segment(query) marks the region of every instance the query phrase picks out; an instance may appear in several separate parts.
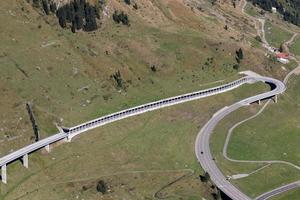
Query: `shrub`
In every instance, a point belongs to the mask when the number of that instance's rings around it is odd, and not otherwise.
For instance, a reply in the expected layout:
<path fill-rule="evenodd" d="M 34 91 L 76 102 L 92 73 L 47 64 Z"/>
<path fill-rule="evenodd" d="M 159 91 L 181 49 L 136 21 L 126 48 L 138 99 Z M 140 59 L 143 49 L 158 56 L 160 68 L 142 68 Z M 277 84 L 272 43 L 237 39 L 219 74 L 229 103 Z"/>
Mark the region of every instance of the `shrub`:
<path fill-rule="evenodd" d="M 262 41 L 261 37 L 257 35 L 256 37 L 255 35 L 255 40 L 259 41 L 257 42 L 262 42 Z"/>
<path fill-rule="evenodd" d="M 244 56 L 243 53 L 242 49 L 241 48 L 237 51 L 236 52 L 236 57 L 235 57 L 238 64 L 240 64 L 240 63 Z"/>
<path fill-rule="evenodd" d="M 106 183 L 102 180 L 100 180 L 97 184 L 96 190 L 99 192 L 103 194 L 107 193 L 107 188 L 108 190 Z"/>
<path fill-rule="evenodd" d="M 201 182 L 208 182 L 210 180 L 210 176 L 206 171 L 204 175 L 200 175 L 199 177 L 200 177 Z"/>
<path fill-rule="evenodd" d="M 156 72 L 157 70 L 155 65 L 153 65 L 150 67 L 152 72 Z"/>
<path fill-rule="evenodd" d="M 129 25 L 129 19 L 127 13 L 126 15 L 123 11 L 119 12 L 121 11 L 115 11 L 113 15 L 113 19 L 115 22 L 119 24 L 120 23 L 124 24 L 125 25 Z"/>
<path fill-rule="evenodd" d="M 118 88 L 122 88 L 123 86 L 123 79 L 122 79 L 120 71 L 119 70 L 114 74 L 113 73 L 112 78 L 116 81 L 117 85 Z"/>
<path fill-rule="evenodd" d="M 131 0 L 124 0 L 124 1 L 127 5 L 131 5 Z"/>
<path fill-rule="evenodd" d="M 240 47 L 238 51 L 236 51 L 237 58 L 238 57 L 241 61 L 243 58 L 243 52 L 241 48 Z"/>
<path fill-rule="evenodd" d="M 234 64 L 233 67 L 234 68 L 232 69 L 239 70 L 240 66 L 239 64 Z"/>

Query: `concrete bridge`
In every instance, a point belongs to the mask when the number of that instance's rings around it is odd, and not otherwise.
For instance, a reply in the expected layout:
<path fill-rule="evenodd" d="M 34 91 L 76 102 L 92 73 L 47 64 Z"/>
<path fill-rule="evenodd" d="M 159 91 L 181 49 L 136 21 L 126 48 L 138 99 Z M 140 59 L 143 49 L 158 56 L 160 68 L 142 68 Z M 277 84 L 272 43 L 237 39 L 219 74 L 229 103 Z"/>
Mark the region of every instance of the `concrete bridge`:
<path fill-rule="evenodd" d="M 7 165 L 17 160 L 22 160 L 24 167 L 28 168 L 28 155 L 40 149 L 45 148 L 49 153 L 51 144 L 62 140 L 71 141 L 72 138 L 82 133 L 87 131 L 104 125 L 109 123 L 129 117 L 165 107 L 190 101 L 211 96 L 229 91 L 239 87 L 246 83 L 253 83 L 259 81 L 267 82 L 272 83 L 276 86 L 277 90 L 273 90 L 268 93 L 264 93 L 262 96 L 258 95 L 252 98 L 254 102 L 266 98 L 275 96 L 280 93 L 284 91 L 285 88 L 283 83 L 275 79 L 264 77 L 258 75 L 248 74 L 248 75 L 235 81 L 219 86 L 203 90 L 181 95 L 157 101 L 139 106 L 131 108 L 95 119 L 81 124 L 71 128 L 61 128 L 59 133 L 24 147 L 5 156 L 0 159 L 1 175 L 1 179 L 3 183 L 7 183 Z M 254 103 L 250 101 L 245 103 L 247 104 Z"/>

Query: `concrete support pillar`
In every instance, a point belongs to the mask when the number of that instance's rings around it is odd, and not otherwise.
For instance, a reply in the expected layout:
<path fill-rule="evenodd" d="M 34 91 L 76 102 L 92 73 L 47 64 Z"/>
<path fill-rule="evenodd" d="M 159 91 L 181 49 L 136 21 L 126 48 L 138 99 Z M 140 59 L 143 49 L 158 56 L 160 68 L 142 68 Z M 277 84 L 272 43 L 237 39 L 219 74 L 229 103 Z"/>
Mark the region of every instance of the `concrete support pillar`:
<path fill-rule="evenodd" d="M 261 105 L 261 100 L 258 100 L 258 105 Z"/>
<path fill-rule="evenodd" d="M 72 138 L 71 137 L 67 137 L 66 140 L 66 142 L 71 142 L 72 140 Z"/>
<path fill-rule="evenodd" d="M 50 145 L 46 145 L 45 148 L 45 149 L 49 154 L 50 150 Z"/>
<path fill-rule="evenodd" d="M 4 165 L 2 166 L 1 167 L 1 178 L 3 183 L 6 184 L 7 182 L 7 171 L 6 167 L 8 166 Z"/>
<path fill-rule="evenodd" d="M 274 102 L 277 103 L 278 99 L 277 100 L 277 95 L 275 95 L 274 98 Z"/>
<path fill-rule="evenodd" d="M 28 154 L 25 154 L 22 159 L 23 163 L 23 166 L 26 168 L 28 168 Z"/>
<path fill-rule="evenodd" d="M 65 139 L 65 142 L 71 142 L 72 138 L 69 134 Z"/>

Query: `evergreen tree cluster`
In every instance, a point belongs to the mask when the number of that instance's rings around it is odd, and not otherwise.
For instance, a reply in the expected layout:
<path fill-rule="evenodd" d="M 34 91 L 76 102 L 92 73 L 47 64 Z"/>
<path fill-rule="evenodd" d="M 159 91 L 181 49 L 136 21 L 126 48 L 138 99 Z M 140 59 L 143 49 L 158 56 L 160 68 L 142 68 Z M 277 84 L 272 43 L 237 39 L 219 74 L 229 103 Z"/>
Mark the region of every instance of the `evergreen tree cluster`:
<path fill-rule="evenodd" d="M 37 7 L 42 8 L 45 14 L 49 15 L 52 13 L 56 15 L 58 19 L 59 24 L 62 28 L 66 28 L 71 27 L 72 32 L 76 32 L 76 30 L 92 31 L 97 30 L 98 26 L 97 22 L 100 18 L 100 13 L 105 2 L 104 0 L 98 0 L 96 5 L 92 5 L 85 0 L 74 0 L 69 3 L 62 6 L 58 8 L 56 4 L 49 0 L 32 0 L 33 7 Z"/>
<path fill-rule="evenodd" d="M 59 8 L 56 12 L 56 16 L 58 17 L 60 26 L 64 28 L 66 28 L 70 23 L 71 25 L 72 32 L 76 32 L 76 30 L 78 30 L 82 29 L 85 31 L 92 31 L 97 30 L 98 26 L 97 23 L 97 19 L 100 19 L 99 10 L 99 8 L 95 6 L 91 5 L 85 0 L 74 0 L 74 1 Z"/>
<path fill-rule="evenodd" d="M 272 9 L 272 7 L 276 8 L 278 13 L 282 14 L 284 20 L 294 24 L 298 26 L 300 26 L 300 1 L 290 0 L 281 1 L 277 0 L 250 0 L 255 6 L 257 5 L 261 7 L 263 9 L 270 12 Z"/>
<path fill-rule="evenodd" d="M 34 7 L 38 8 L 42 8 L 43 10 L 47 15 L 51 14 L 51 12 L 54 13 L 56 12 L 56 8 L 57 8 L 55 3 L 53 2 L 49 2 L 49 0 L 27 0 L 27 2 L 32 4 Z"/>

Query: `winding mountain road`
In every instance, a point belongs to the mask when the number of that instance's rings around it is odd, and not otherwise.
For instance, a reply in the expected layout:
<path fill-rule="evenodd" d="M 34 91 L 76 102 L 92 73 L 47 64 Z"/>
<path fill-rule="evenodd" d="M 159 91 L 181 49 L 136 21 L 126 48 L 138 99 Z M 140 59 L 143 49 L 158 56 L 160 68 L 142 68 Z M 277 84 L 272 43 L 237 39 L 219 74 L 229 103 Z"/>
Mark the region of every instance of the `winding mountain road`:
<path fill-rule="evenodd" d="M 232 199 L 237 200 L 248 200 L 252 199 L 242 192 L 227 180 L 216 164 L 213 156 L 210 149 L 210 138 L 216 125 L 225 117 L 236 110 L 240 108 L 248 105 L 254 102 L 264 99 L 270 98 L 282 93 L 286 90 L 285 85 L 281 81 L 271 78 L 257 75 L 254 79 L 269 83 L 274 84 L 275 88 L 271 91 L 267 92 L 247 98 L 231 105 L 223 108 L 216 113 L 204 126 L 199 133 L 196 140 L 195 146 L 195 150 L 196 156 L 204 171 L 210 174 L 210 179 L 214 182 L 216 186 Z"/>
<path fill-rule="evenodd" d="M 254 199 L 257 200 L 266 200 L 271 198 L 275 196 L 285 192 L 289 190 L 295 189 L 299 187 L 300 187 L 300 181 L 296 181 L 296 182 L 291 183 L 287 185 L 282 186 L 271 191 L 263 194 L 259 196 L 256 198 Z"/>
<path fill-rule="evenodd" d="M 265 19 L 263 18 L 258 17 L 254 17 L 250 15 L 245 12 L 245 8 L 247 4 L 247 0 L 241 0 L 240 5 L 241 12 L 246 15 L 251 19 L 254 21 L 255 28 L 257 32 L 257 34 L 261 36 L 262 42 L 262 46 L 268 50 L 269 52 L 274 53 L 274 47 L 270 46 L 270 45 L 266 39 L 264 27 L 265 25 Z M 298 182 L 291 183 L 284 186 L 279 187 L 265 193 L 256 198 L 257 199 L 261 200 L 265 200 L 270 198 L 276 195 L 283 193 L 292 189 L 299 188 L 300 186 L 300 181 L 296 181 Z M 298 66 L 288 73 L 285 77 L 283 81 L 284 84 L 287 84 L 291 76 L 297 72 L 300 68 L 300 62 L 296 57 L 296 56 L 290 53 L 289 50 L 289 46 L 293 43 L 295 39 L 298 35 L 298 33 L 292 32 L 293 36 L 287 41 L 284 44 L 287 48 L 290 55 L 290 59 L 294 60 L 298 65 Z M 223 150 L 223 156 L 227 159 L 233 162 L 254 162 L 252 161 L 244 161 L 232 159 L 229 158 L 226 151 L 232 130 L 237 126 L 261 114 L 268 104 L 268 101 L 267 104 L 255 115 L 237 124 L 229 130 L 229 133 L 226 139 L 226 141 Z M 280 163 L 289 165 L 298 169 L 300 167 L 292 163 L 283 161 L 275 161 L 269 162 L 265 161 L 267 163 L 271 164 L 274 163 L 278 162 Z M 259 22 L 260 26 L 256 23 Z M 257 161 L 260 162 L 264 162 L 264 161 Z"/>
<path fill-rule="evenodd" d="M 247 83 L 253 83 L 259 81 L 272 85 L 273 90 L 244 99 L 229 106 L 224 107 L 214 114 L 212 118 L 206 123 L 197 136 L 195 143 L 195 152 L 197 159 L 204 170 L 210 174 L 211 180 L 215 183 L 217 187 L 234 200 L 248 200 L 252 199 L 242 192 L 235 186 L 228 181 L 216 164 L 213 156 L 210 150 L 210 138 L 216 125 L 225 117 L 239 108 L 250 105 L 251 103 L 266 99 L 275 97 L 285 91 L 285 84 L 296 69 L 288 74 L 284 81 L 284 83 L 273 78 L 258 75 L 252 72 L 247 72 L 245 77 L 229 83 L 208 89 L 190 93 L 169 98 L 128 109 L 108 115 L 92 120 L 70 128 L 61 129 L 61 132 L 15 151 L 1 158 L 0 159 L 1 175 L 3 183 L 7 183 L 6 170 L 7 165 L 12 162 L 21 158 L 25 167 L 28 167 L 28 154 L 45 147 L 49 150 L 49 145 L 55 142 L 65 139 L 69 141 L 76 136 L 80 134 L 112 122 L 158 109 L 210 96 L 230 91 Z M 273 190 L 263 194 L 256 198 L 256 200 L 264 200 L 283 192 L 300 186 L 300 181 L 298 181 Z M 291 163 L 280 161 L 239 161 L 228 158 L 225 148 L 224 154 L 229 160 L 237 162 L 265 162 L 267 163 L 278 162 L 291 165 Z M 260 20 L 262 24 L 262 28 L 261 33 L 263 42 L 267 45 L 267 41 L 265 40 L 263 27 L 264 21 Z M 227 147 L 230 136 L 226 141 L 225 146 Z M 246 4 L 242 4 L 242 10 L 244 10 Z M 265 107 L 256 115 L 253 118 L 261 113 Z M 244 122 L 251 118 L 243 121 Z"/>

